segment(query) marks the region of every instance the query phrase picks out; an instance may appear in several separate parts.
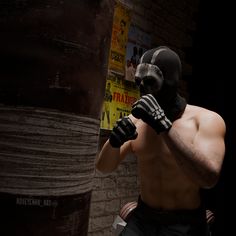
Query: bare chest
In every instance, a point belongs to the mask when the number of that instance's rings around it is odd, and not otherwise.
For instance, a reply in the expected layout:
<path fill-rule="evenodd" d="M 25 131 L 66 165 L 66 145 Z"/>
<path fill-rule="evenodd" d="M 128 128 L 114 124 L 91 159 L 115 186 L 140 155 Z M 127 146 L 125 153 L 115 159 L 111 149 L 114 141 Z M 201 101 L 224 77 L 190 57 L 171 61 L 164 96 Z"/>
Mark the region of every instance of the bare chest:
<path fill-rule="evenodd" d="M 137 138 L 132 144 L 133 151 L 141 162 L 145 162 L 147 163 L 151 161 L 152 163 L 155 159 L 161 161 L 161 158 L 165 156 L 167 158 L 170 154 L 171 155 L 170 151 L 161 136 L 156 133 L 152 128 L 145 124 L 142 127 L 137 129 L 138 133 L 138 137 Z"/>
<path fill-rule="evenodd" d="M 180 170 L 178 165 L 177 165 L 174 151 L 169 149 L 162 136 L 156 133 L 151 127 L 144 123 L 142 123 L 137 125 L 137 129 L 138 135 L 137 139 L 132 142 L 132 148 L 138 159 L 139 169 L 143 174 L 148 175 L 152 173 L 158 174 L 159 173 L 163 176 L 182 176 L 182 172 Z M 193 139 L 192 134 L 196 132 L 194 131 L 195 127 L 189 122 L 185 122 L 178 125 L 181 131 L 182 137 L 189 139 L 189 140 Z"/>

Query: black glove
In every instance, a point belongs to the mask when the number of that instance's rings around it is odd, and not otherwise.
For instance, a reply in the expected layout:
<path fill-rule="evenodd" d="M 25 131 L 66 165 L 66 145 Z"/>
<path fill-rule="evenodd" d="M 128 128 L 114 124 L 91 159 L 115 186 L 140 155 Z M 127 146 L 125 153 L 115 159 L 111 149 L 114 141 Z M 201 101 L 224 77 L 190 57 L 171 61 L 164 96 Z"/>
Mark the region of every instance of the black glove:
<path fill-rule="evenodd" d="M 169 130 L 172 126 L 172 122 L 165 116 L 164 112 L 153 95 L 149 94 L 143 96 L 133 104 L 131 114 L 135 117 L 142 120 L 149 125 L 158 133 Z"/>
<path fill-rule="evenodd" d="M 109 141 L 112 147 L 118 148 L 125 142 L 132 139 L 136 139 L 137 135 L 138 135 L 136 131 L 136 127 L 133 123 L 129 117 L 125 116 L 117 121 L 116 124 L 113 129 L 110 136 Z"/>

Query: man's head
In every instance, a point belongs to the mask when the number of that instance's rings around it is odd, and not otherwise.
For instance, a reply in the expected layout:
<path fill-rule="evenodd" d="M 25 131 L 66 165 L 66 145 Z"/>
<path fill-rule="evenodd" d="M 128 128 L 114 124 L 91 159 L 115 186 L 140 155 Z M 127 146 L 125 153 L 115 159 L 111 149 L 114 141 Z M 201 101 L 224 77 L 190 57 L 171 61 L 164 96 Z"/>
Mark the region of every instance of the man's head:
<path fill-rule="evenodd" d="M 122 19 L 120 22 L 120 26 L 122 33 L 123 33 L 126 26 L 126 22 Z"/>
<path fill-rule="evenodd" d="M 177 92 L 179 80 L 181 76 L 182 69 L 181 62 L 179 57 L 174 51 L 169 48 L 165 46 L 161 46 L 156 48 L 148 50 L 142 56 L 136 70 L 135 76 L 135 80 L 140 89 L 141 96 L 148 94 L 152 94 L 156 99 L 161 106 L 173 121 L 175 119 L 182 113 L 186 106 L 186 102 Z"/>
<path fill-rule="evenodd" d="M 179 57 L 174 51 L 167 47 L 163 46 L 157 48 L 151 49 L 145 52 L 140 59 L 140 63 L 137 68 L 135 75 L 135 79 L 140 89 L 141 95 L 150 93 L 159 98 L 159 94 L 165 92 L 162 90 L 168 90 L 166 91 L 169 95 L 172 93 L 176 93 L 177 91 L 178 83 L 181 76 L 181 62 Z"/>

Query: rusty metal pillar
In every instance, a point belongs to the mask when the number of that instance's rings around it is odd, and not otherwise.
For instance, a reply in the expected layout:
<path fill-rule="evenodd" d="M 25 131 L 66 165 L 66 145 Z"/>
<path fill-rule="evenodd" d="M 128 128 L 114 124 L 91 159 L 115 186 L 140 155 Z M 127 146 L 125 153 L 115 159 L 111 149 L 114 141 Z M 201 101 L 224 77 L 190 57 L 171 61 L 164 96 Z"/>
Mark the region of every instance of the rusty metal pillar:
<path fill-rule="evenodd" d="M 0 4 L 0 157 L 0 235 L 35 236 L 87 236 L 90 202 L 94 169 L 94 161 L 97 150 L 99 137 L 100 115 L 104 94 L 113 17 L 114 0 L 33 0 L 3 0 Z"/>

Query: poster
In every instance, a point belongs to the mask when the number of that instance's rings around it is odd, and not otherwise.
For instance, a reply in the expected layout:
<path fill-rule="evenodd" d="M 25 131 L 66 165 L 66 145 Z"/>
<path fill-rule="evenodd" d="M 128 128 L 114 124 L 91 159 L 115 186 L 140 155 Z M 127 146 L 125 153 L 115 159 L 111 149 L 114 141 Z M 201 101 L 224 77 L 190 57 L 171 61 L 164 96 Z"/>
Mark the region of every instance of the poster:
<path fill-rule="evenodd" d="M 130 25 L 131 17 L 131 11 L 120 3 L 116 3 L 115 9 L 114 11 L 113 24 L 111 42 L 111 46 L 109 56 L 109 69 L 119 72 L 123 74 L 124 74 L 125 70 L 125 61 L 126 47 L 128 39 L 128 33 Z"/>
<path fill-rule="evenodd" d="M 112 129 L 118 119 L 128 115 L 130 114 L 132 105 L 139 97 L 140 96 L 139 91 L 135 83 L 129 81 L 125 81 L 123 76 L 113 71 L 109 71 L 108 77 L 106 83 L 106 87 L 105 98 L 103 104 L 102 114 L 101 119 L 101 129 Z"/>
<path fill-rule="evenodd" d="M 126 48 L 126 56 L 125 61 L 126 59 L 125 74 L 125 79 L 129 81 L 133 81 L 134 83 L 134 75 L 136 70 L 137 64 L 138 64 L 141 57 L 146 50 L 150 49 L 151 43 L 151 39 L 150 35 L 133 25 L 131 25 L 129 31 L 128 36 L 128 40 Z"/>
<path fill-rule="evenodd" d="M 137 27 L 131 24 L 130 10 L 126 8 L 119 3 L 117 3 L 115 9 L 113 20 L 113 26 L 108 68 L 109 68 L 107 79 L 104 99 L 101 117 L 101 124 L 99 128 L 111 130 L 114 126 L 119 118 L 129 115 L 131 112 L 132 105 L 140 96 L 139 90 L 135 83 L 134 78 L 136 67 L 139 62 L 140 58 L 145 51 L 150 48 L 151 40 L 149 35 Z"/>

